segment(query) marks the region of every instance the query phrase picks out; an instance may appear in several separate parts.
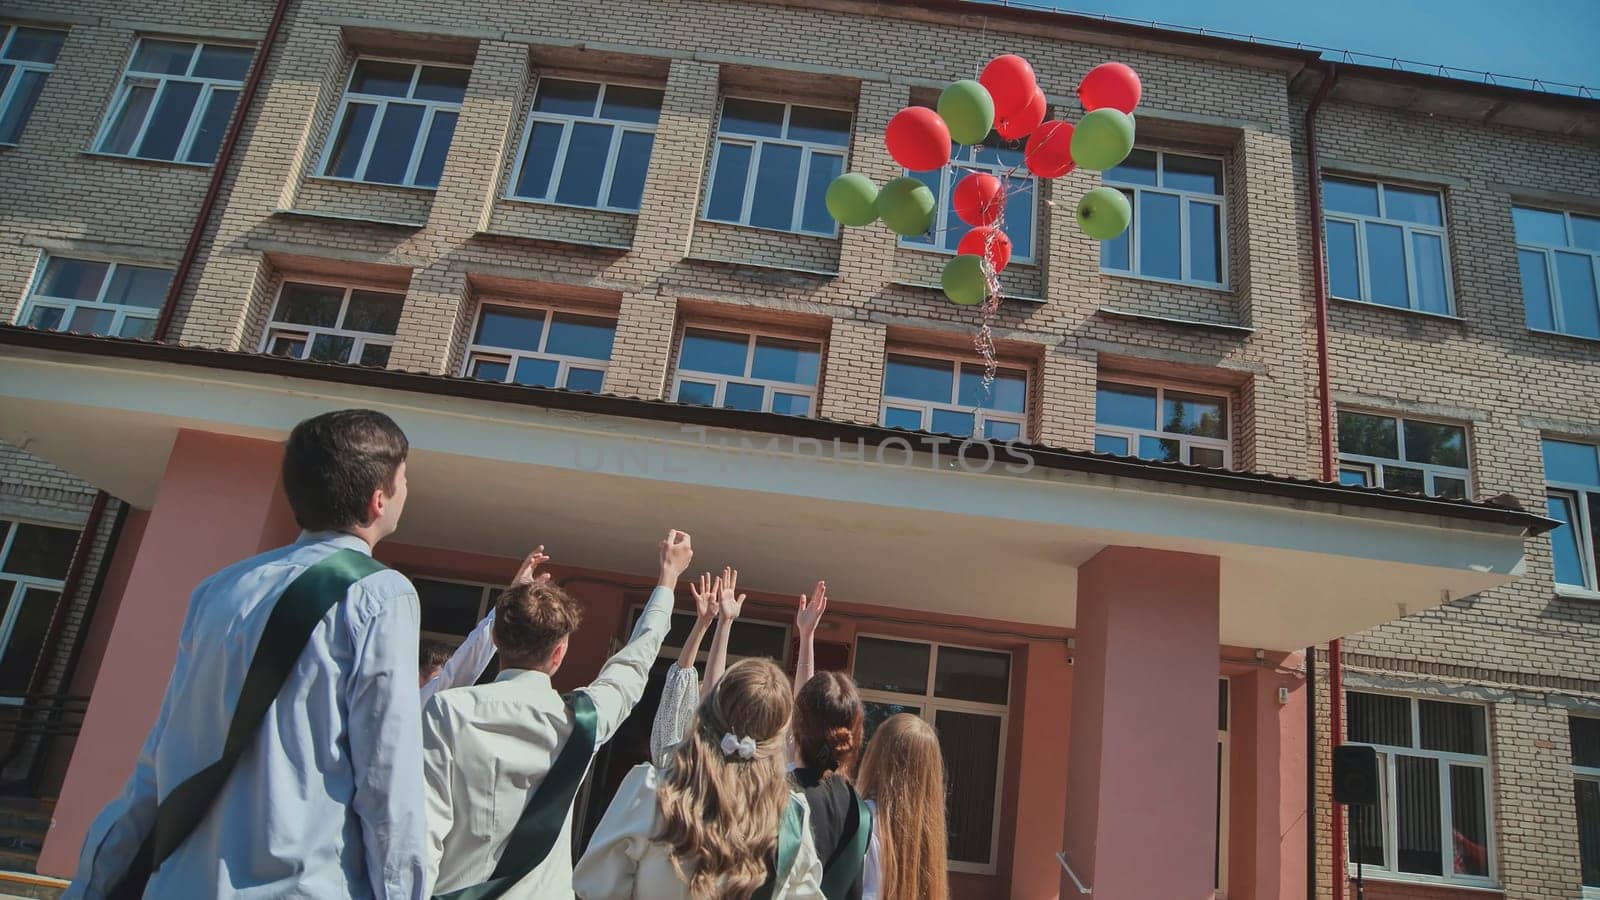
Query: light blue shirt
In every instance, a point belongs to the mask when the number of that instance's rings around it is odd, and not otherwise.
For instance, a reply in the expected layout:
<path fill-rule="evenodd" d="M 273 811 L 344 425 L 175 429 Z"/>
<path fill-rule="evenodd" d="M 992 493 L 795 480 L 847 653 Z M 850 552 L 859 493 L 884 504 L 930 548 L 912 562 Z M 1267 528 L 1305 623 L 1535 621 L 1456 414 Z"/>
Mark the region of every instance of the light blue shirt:
<path fill-rule="evenodd" d="M 427 838 L 422 785 L 420 713 L 417 695 L 420 612 L 416 591 L 403 575 L 387 569 L 358 581 L 320 623 L 262 722 L 253 747 L 243 753 L 207 816 L 149 880 L 146 898 L 427 898 Z M 68 898 L 101 898 L 117 883 L 152 825 L 158 799 L 218 757 L 252 654 L 276 600 L 301 571 L 341 548 L 371 553 L 364 541 L 348 534 L 319 533 L 229 567 L 203 582 L 193 594 L 181 633 L 177 659 L 156 723 L 147 738 L 126 788 L 92 823 Z"/>

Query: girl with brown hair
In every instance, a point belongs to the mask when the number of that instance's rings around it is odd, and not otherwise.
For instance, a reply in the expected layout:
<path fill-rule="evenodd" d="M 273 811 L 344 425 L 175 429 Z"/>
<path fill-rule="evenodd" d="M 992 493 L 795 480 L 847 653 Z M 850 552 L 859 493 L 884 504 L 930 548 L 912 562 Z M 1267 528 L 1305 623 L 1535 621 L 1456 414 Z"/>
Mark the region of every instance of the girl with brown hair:
<path fill-rule="evenodd" d="M 948 900 L 946 860 L 947 842 L 944 797 L 944 766 L 937 736 L 929 724 L 915 715 L 903 713 L 888 717 L 871 736 L 861 767 L 858 785 L 873 813 L 873 831 L 867 856 L 863 900 Z"/>
<path fill-rule="evenodd" d="M 748 659 L 729 667 L 696 711 L 688 738 L 675 749 L 665 768 L 642 763 L 627 776 L 597 828 L 573 875 L 573 890 L 585 900 L 680 900 L 707 897 L 753 900 L 820 900 L 821 865 L 811 840 L 805 801 L 791 792 L 783 765 L 793 703 L 785 674 L 769 660 Z"/>

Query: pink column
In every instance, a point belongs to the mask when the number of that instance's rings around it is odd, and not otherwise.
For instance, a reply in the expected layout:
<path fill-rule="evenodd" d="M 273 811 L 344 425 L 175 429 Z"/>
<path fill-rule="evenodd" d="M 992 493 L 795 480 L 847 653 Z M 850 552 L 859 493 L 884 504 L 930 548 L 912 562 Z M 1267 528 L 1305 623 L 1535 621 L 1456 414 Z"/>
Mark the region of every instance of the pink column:
<path fill-rule="evenodd" d="M 1073 670 L 1070 661 L 1073 651 L 1060 642 L 1033 641 L 1027 646 L 1021 680 L 1023 697 L 1016 781 L 1019 785 L 1014 817 L 1001 826 L 1011 828 L 1010 896 L 1028 898 L 1054 897 L 1061 871 L 1054 855 L 1062 840 L 1061 824 L 1066 800 L 1066 770 L 1061 763 L 1069 739 L 1070 703 L 1074 688 Z"/>
<path fill-rule="evenodd" d="M 183 430 L 175 441 L 114 621 L 50 831 L 39 859 L 40 872 L 70 877 L 89 824 L 104 805 L 120 792 L 157 714 L 176 653 L 176 644 L 191 592 L 200 581 L 229 564 L 292 540 L 297 532 L 277 482 L 282 447 L 277 443 Z"/>
<path fill-rule="evenodd" d="M 1293 654 L 1274 669 L 1260 669 L 1230 678 L 1230 718 L 1231 770 L 1228 897 L 1240 900 L 1275 900 L 1304 893 L 1306 870 L 1306 786 L 1305 679 L 1293 671 L 1300 654 Z M 1279 689 L 1286 690 L 1285 702 L 1280 702 Z"/>
<path fill-rule="evenodd" d="M 1108 547 L 1078 569 L 1077 650 L 1070 732 L 1064 850 L 1069 865 L 1098 900 L 1200 900 L 1213 897 L 1216 797 L 1219 560 L 1213 557 L 1126 547 Z M 1081 896 L 1064 871 L 1059 885 L 1062 898 Z"/>

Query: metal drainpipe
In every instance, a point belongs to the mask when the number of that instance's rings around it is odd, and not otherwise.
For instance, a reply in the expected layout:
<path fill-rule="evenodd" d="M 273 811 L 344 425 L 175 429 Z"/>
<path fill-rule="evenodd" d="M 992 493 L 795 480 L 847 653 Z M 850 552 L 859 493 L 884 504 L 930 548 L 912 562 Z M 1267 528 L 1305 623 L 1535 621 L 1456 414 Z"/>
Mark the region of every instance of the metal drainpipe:
<path fill-rule="evenodd" d="M 1324 221 L 1322 211 L 1322 197 L 1316 135 L 1316 114 L 1337 80 L 1338 72 L 1336 63 L 1322 63 L 1323 80 L 1306 111 L 1304 119 L 1312 244 L 1311 251 L 1313 264 L 1320 428 L 1321 475 L 1323 481 L 1335 481 L 1327 314 L 1328 302 L 1326 264 L 1323 254 Z M 1342 671 L 1341 642 L 1336 639 L 1328 643 L 1329 730 L 1331 747 L 1342 744 Z M 1333 803 L 1330 816 L 1331 860 L 1330 878 L 1334 900 L 1343 900 L 1345 893 L 1345 832 L 1343 808 Z M 1307 861 L 1313 872 L 1311 880 L 1314 893 L 1314 855 Z M 1315 744 L 1307 747 L 1308 755 L 1314 756 Z M 1308 703 L 1314 707 L 1314 695 Z M 1314 787 L 1309 793 L 1315 797 Z"/>
<path fill-rule="evenodd" d="M 166 341 L 179 299 L 184 290 L 217 201 L 232 157 L 273 49 L 276 43 L 291 0 L 277 0 L 273 14 L 240 95 L 235 111 L 212 168 L 211 178 L 183 252 L 175 271 L 156 324 L 153 339 L 159 342 Z"/>

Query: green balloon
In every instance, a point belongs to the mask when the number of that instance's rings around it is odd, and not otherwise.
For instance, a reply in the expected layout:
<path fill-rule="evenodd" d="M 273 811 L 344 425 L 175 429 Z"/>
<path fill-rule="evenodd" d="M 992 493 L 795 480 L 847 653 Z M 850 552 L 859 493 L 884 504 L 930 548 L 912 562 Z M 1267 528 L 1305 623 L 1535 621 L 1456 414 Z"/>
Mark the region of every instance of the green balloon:
<path fill-rule="evenodd" d="M 876 212 L 890 230 L 902 236 L 916 236 L 926 233 L 933 225 L 937 205 L 933 192 L 918 179 L 908 176 L 904 176 L 890 181 L 878 193 L 875 204 Z"/>
<path fill-rule="evenodd" d="M 1076 209 L 1076 217 L 1079 228 L 1088 236 L 1097 240 L 1107 240 L 1117 237 L 1127 229 L 1131 221 L 1131 206 L 1126 196 L 1119 190 L 1109 187 L 1101 186 L 1088 191 L 1080 200 Z"/>
<path fill-rule="evenodd" d="M 1079 168 L 1094 171 L 1106 171 L 1120 164 L 1132 150 L 1135 137 L 1135 129 L 1132 117 L 1116 109 L 1107 107 L 1091 111 L 1078 122 L 1073 132 L 1070 147 L 1072 158 Z"/>
<path fill-rule="evenodd" d="M 955 304 L 965 306 L 978 305 L 985 300 L 989 293 L 988 274 L 988 265 L 980 255 L 962 254 L 950 259 L 945 265 L 941 279 L 941 285 L 947 297 Z"/>
<path fill-rule="evenodd" d="M 953 141 L 963 145 L 978 144 L 985 140 L 993 126 L 995 111 L 993 99 L 986 88 L 976 81 L 967 79 L 954 82 L 945 88 L 937 101 L 937 111 L 947 124 Z"/>
<path fill-rule="evenodd" d="M 868 177 L 859 173 L 847 173 L 835 178 L 826 191 L 825 204 L 831 215 L 840 223 L 847 226 L 864 226 L 876 221 L 878 214 L 874 206 L 879 191 Z"/>

